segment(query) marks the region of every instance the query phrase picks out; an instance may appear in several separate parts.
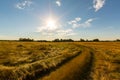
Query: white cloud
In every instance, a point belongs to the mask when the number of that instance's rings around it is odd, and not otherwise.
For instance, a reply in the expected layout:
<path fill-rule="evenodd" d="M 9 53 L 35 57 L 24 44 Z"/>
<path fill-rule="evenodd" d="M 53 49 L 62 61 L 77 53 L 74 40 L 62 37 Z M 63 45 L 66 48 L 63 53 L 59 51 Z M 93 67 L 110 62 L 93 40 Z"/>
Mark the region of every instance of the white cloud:
<path fill-rule="evenodd" d="M 105 0 L 93 0 L 93 8 L 95 9 L 95 13 L 96 12 L 101 9 L 104 5 L 105 4 Z"/>
<path fill-rule="evenodd" d="M 70 36 L 76 35 L 77 34 L 73 31 L 74 30 L 69 28 L 65 29 L 62 25 L 59 24 L 53 27 L 49 27 L 49 26 L 42 24 L 44 25 L 42 25 L 37 28 L 37 32 L 38 32 L 42 35 L 40 36 L 46 37 L 59 38 L 64 38 Z"/>
<path fill-rule="evenodd" d="M 72 29 L 60 29 L 62 30 L 58 30 L 57 33 L 58 35 L 65 36 L 69 36 L 77 34 L 75 33 L 74 32 Z"/>
<path fill-rule="evenodd" d="M 67 24 L 69 24 L 71 27 L 69 28 L 70 27 L 65 27 L 63 24 L 62 26 L 59 22 L 55 22 L 57 23 L 53 26 L 46 25 L 46 24 L 43 19 L 43 22 L 40 23 L 44 23 L 37 28 L 37 32 L 39 32 L 41 37 L 46 38 L 65 38 L 70 37 L 78 34 L 74 31 L 74 30 L 79 27 L 85 27 L 83 28 L 88 27 L 89 27 L 93 24 L 90 23 L 92 23 L 94 19 L 91 18 L 86 20 L 86 21 L 83 22 L 82 20 L 81 22 L 82 18 L 79 17 L 75 18 L 75 19 L 68 22 Z M 65 25 L 67 26 L 69 25 L 67 25 Z"/>
<path fill-rule="evenodd" d="M 25 0 L 16 4 L 16 8 L 21 9 L 25 9 L 26 7 L 30 7 L 31 6 L 33 2 L 30 0 Z"/>
<path fill-rule="evenodd" d="M 38 31 L 41 35 L 42 36 L 45 38 L 45 37 L 49 37 L 50 39 L 50 37 L 55 38 L 64 38 L 75 35 L 77 34 L 71 29 L 68 29 L 60 28 L 53 31 L 49 30 L 47 30 Z"/>
<path fill-rule="evenodd" d="M 75 19 L 68 22 L 68 24 L 78 24 L 76 23 L 82 20 L 80 19 L 82 18 L 79 17 L 75 18 Z"/>
<path fill-rule="evenodd" d="M 77 21 L 80 21 L 82 19 L 79 17 L 74 19 Z"/>
<path fill-rule="evenodd" d="M 61 1 L 59 0 L 56 1 L 57 6 L 61 7 L 59 6 L 61 6 Z"/>
<path fill-rule="evenodd" d="M 38 32 L 53 32 L 59 29 L 60 29 L 61 26 L 59 25 L 53 26 L 55 27 L 50 27 L 45 25 L 41 25 L 43 26 L 38 27 Z"/>
<path fill-rule="evenodd" d="M 75 18 L 74 20 L 68 22 L 68 24 L 72 26 L 72 28 L 85 27 L 90 27 L 92 22 L 93 22 L 94 18 L 93 20 L 92 18 L 85 21 L 86 22 L 81 23 L 79 22 L 83 19 L 79 18 Z"/>
<path fill-rule="evenodd" d="M 92 19 L 88 19 L 84 24 L 83 22 L 84 27 L 90 27 L 92 22 L 93 22 L 94 19 L 90 18 Z"/>

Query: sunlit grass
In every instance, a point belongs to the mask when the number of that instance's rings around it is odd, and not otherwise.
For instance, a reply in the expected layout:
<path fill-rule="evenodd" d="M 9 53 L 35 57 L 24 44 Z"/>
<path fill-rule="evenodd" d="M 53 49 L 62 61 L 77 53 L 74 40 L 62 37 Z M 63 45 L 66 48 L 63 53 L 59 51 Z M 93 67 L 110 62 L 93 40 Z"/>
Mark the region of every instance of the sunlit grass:
<path fill-rule="evenodd" d="M 47 71 L 53 69 L 51 68 L 55 68 L 60 64 L 61 64 L 68 59 L 72 58 L 72 57 L 76 56 L 80 53 L 81 49 L 80 47 L 76 47 L 74 44 L 68 43 L 48 43 L 30 42 L 0 42 L 0 45 L 4 45 L 2 46 L 0 46 L 0 67 L 1 65 L 0 72 L 0 79 L 5 80 L 19 80 L 23 79 L 28 80 L 29 78 L 34 79 L 35 79 L 38 74 L 41 75 L 43 74 L 43 72 L 47 73 Z"/>
<path fill-rule="evenodd" d="M 120 80 L 120 75 L 119 77 L 120 73 L 119 75 L 120 71 L 120 42 L 86 42 L 84 43 L 79 43 L 82 45 L 90 47 L 94 49 L 94 58 L 93 65 L 91 73 L 91 76 L 93 80 Z"/>
<path fill-rule="evenodd" d="M 120 80 L 120 54 L 120 43 L 118 42 L 71 42 L 73 43 L 61 42 L 56 43 L 54 42 L 9 42 L 5 41 L 7 42 L 0 42 L 0 80 L 34 80 L 41 79 L 43 76 L 43 80 L 65 80 L 70 79 L 68 80 L 73 80 L 73 77 L 75 80 L 84 79 L 90 80 L 88 79 L 97 80 Z M 84 76 L 88 77 L 89 78 L 81 77 Z M 84 73 L 88 73 L 89 71 L 89 75 Z M 81 72 L 78 74 L 79 70 Z M 50 74 L 49 76 L 46 74 Z M 49 78 L 44 78 L 47 77 Z"/>

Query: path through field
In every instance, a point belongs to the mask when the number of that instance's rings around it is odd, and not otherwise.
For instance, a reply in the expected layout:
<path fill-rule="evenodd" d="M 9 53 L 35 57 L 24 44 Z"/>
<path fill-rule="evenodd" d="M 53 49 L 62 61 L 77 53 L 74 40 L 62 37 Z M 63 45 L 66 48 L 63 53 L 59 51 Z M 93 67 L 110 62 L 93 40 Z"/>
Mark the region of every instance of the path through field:
<path fill-rule="evenodd" d="M 41 80 L 120 80 L 120 46 L 117 44 L 120 44 L 120 43 L 111 43 L 113 44 L 107 43 L 80 43 L 80 45 L 86 46 L 82 52 L 81 54 L 76 57 L 59 68 L 55 71 L 51 72 L 49 75 L 43 76 L 45 77 L 38 79 Z"/>
<path fill-rule="evenodd" d="M 89 49 L 85 48 L 84 52 L 83 52 L 79 55 L 62 66 L 58 69 L 55 69 L 57 70 L 50 73 L 50 74 L 45 76 L 45 77 L 38 79 L 41 80 L 84 80 L 88 78 L 89 78 L 89 72 L 91 68 L 92 64 L 93 55 L 91 51 Z"/>
<path fill-rule="evenodd" d="M 29 43 L 11 42 L 1 42 L 0 44 L 5 46 L 0 46 L 0 80 L 120 80 L 120 43 L 114 42 L 83 42 L 63 43 Z M 10 46 L 13 45 L 12 47 Z"/>

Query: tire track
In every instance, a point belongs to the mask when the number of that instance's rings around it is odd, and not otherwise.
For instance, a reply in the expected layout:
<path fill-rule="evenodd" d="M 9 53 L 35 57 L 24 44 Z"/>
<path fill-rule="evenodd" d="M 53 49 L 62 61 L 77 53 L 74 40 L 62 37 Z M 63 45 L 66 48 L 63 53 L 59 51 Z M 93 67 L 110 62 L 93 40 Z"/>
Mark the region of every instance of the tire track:
<path fill-rule="evenodd" d="M 79 55 L 65 64 L 63 65 L 59 68 L 52 72 L 48 75 L 47 75 L 42 78 L 37 79 L 39 80 L 89 80 L 90 79 L 90 75 L 89 77 L 91 69 L 93 60 L 93 52 L 92 54 L 91 49 L 87 48 L 84 48 L 83 52 Z"/>

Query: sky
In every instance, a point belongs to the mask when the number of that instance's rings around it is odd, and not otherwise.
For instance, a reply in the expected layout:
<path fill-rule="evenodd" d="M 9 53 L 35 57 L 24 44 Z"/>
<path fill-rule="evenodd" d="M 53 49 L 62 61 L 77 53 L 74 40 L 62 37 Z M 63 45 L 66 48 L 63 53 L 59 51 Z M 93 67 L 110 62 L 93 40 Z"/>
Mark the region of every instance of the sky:
<path fill-rule="evenodd" d="M 70 38 L 75 40 L 79 40 L 80 38 L 87 39 L 93 39 L 98 38 L 101 40 L 111 40 L 120 39 L 120 11 L 119 9 L 120 5 L 120 0 L 0 0 L 0 39 L 3 40 L 17 40 L 20 38 L 32 38 L 36 40 L 52 40 L 57 38 L 61 39 L 66 39 Z"/>

